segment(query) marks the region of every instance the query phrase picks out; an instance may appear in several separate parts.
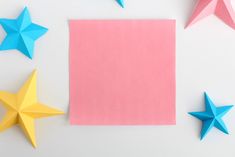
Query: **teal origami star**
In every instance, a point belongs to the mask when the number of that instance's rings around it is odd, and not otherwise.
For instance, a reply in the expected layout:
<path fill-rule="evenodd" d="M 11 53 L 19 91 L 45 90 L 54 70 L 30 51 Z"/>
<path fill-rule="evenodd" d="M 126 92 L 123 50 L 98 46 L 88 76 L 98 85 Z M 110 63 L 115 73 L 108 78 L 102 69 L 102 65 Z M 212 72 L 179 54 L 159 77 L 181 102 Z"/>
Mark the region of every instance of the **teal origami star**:
<path fill-rule="evenodd" d="M 222 117 L 234 106 L 228 106 L 216 107 L 207 94 L 205 92 L 205 109 L 207 109 L 203 112 L 189 112 L 189 114 L 201 120 L 203 124 L 202 123 L 201 136 L 201 140 L 205 137 L 210 130 L 214 127 L 227 134 L 228 134 L 228 130 L 225 124 L 222 119 Z"/>
<path fill-rule="evenodd" d="M 119 5 L 123 8 L 124 8 L 124 0 L 116 0 Z"/>
<path fill-rule="evenodd" d="M 37 39 L 47 32 L 48 29 L 38 25 L 31 22 L 31 20 L 29 12 L 27 8 L 25 8 L 22 12 L 17 19 L 5 19 L 1 18 L 0 20 L 0 24 L 3 28 L 7 34 L 0 46 L 0 50 L 7 50 L 16 49 L 23 53 L 23 54 L 31 59 L 33 58 L 34 52 L 34 44 Z"/>

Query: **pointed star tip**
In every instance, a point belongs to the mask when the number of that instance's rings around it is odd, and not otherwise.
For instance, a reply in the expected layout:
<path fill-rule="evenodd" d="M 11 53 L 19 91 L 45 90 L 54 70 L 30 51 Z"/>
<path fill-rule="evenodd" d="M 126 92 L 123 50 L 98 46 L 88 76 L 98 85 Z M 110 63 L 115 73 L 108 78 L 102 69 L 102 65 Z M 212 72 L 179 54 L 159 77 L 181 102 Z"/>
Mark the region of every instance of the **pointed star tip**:
<path fill-rule="evenodd" d="M 194 24 L 193 23 L 192 21 L 188 21 L 185 26 L 185 29 L 190 27 Z"/>
<path fill-rule="evenodd" d="M 39 26 L 37 27 L 40 27 L 41 34 L 40 37 L 47 33 L 49 29 L 45 27 L 37 25 Z"/>
<path fill-rule="evenodd" d="M 64 115 L 66 113 L 62 111 L 59 111 L 55 114 L 60 115 Z"/>
<path fill-rule="evenodd" d="M 22 13 L 29 12 L 29 10 L 27 6 L 25 6 L 22 12 Z"/>
<path fill-rule="evenodd" d="M 53 109 L 56 111 L 54 111 L 54 115 L 64 115 L 66 113 L 62 111 L 57 109 Z"/>
<path fill-rule="evenodd" d="M 40 30 L 44 31 L 45 34 L 49 29 L 45 27 L 37 25 L 42 29 Z"/>
<path fill-rule="evenodd" d="M 44 27 L 44 34 L 48 32 L 49 30 L 49 29 Z"/>
<path fill-rule="evenodd" d="M 121 0 L 117 0 L 117 2 L 122 8 L 126 7 L 124 5 L 124 2 Z"/>
<path fill-rule="evenodd" d="M 58 109 L 54 108 L 55 109 L 52 109 L 50 113 L 51 115 L 50 116 L 63 115 L 66 113 Z"/>
<path fill-rule="evenodd" d="M 192 115 L 194 113 L 192 112 L 188 112 L 189 115 Z"/>
<path fill-rule="evenodd" d="M 125 8 L 124 4 L 121 4 L 119 5 L 123 8 Z"/>
<path fill-rule="evenodd" d="M 204 133 L 202 136 L 201 134 L 200 141 L 202 141 L 204 139 L 205 135 Z"/>
<path fill-rule="evenodd" d="M 227 128 L 223 128 L 225 129 L 221 130 L 222 132 L 228 135 L 229 133 Z"/>
<path fill-rule="evenodd" d="M 204 92 L 204 96 L 207 101 L 209 99 L 210 101 L 210 98 L 207 92 Z"/>
<path fill-rule="evenodd" d="M 32 145 L 35 150 L 37 148 L 37 144 L 34 142 L 32 142 Z"/>
<path fill-rule="evenodd" d="M 37 79 L 37 70 L 35 70 L 37 69 L 33 70 L 29 76 L 28 80 L 31 79 L 29 80 L 36 79 Z"/>
<path fill-rule="evenodd" d="M 33 59 L 34 55 L 34 51 L 27 48 L 23 50 L 18 49 L 22 54 L 31 60 Z M 24 42 L 24 44 L 25 44 L 25 43 Z"/>
<path fill-rule="evenodd" d="M 31 74 L 32 76 L 36 76 L 37 74 L 37 70 L 35 68 Z"/>
<path fill-rule="evenodd" d="M 33 60 L 34 54 L 34 53 L 35 52 L 31 51 L 28 50 L 29 53 L 26 55 L 30 60 Z"/>
<path fill-rule="evenodd" d="M 187 23 L 184 27 L 184 29 L 187 29 L 189 27 L 189 23 Z"/>
<path fill-rule="evenodd" d="M 195 113 L 196 112 L 188 112 L 188 114 L 194 117 L 197 117 Z"/>
<path fill-rule="evenodd" d="M 33 58 L 33 56 L 29 56 L 31 55 L 27 56 L 31 61 Z"/>
<path fill-rule="evenodd" d="M 227 107 L 227 110 L 229 110 L 233 108 L 234 106 L 235 105 L 230 105 L 225 107 Z"/>

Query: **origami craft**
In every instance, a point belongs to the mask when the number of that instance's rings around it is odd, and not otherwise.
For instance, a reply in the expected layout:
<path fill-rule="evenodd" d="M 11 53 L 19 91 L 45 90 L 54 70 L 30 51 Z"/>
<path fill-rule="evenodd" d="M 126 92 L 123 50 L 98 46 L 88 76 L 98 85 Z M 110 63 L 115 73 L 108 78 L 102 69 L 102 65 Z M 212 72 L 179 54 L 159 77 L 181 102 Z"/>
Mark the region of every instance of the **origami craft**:
<path fill-rule="evenodd" d="M 124 0 L 116 0 L 119 5 L 123 8 L 124 8 Z"/>
<path fill-rule="evenodd" d="M 235 29 L 235 14 L 231 4 L 231 0 L 199 0 L 195 10 L 190 19 L 186 27 L 190 26 L 194 24 L 200 20 L 210 15 L 214 14 L 228 25 L 234 29 Z"/>
<path fill-rule="evenodd" d="M 32 23 L 31 20 L 29 12 L 27 8 L 25 8 L 22 13 L 21 13 L 17 19 L 5 19 L 1 18 L 0 20 L 0 24 L 6 32 L 7 34 L 0 46 L 0 50 L 7 50 L 16 49 L 23 53 L 23 54 L 31 59 L 33 58 L 34 52 L 34 44 L 37 39 L 47 32 L 47 28 L 45 28 L 36 24 Z"/>
<path fill-rule="evenodd" d="M 36 88 L 36 71 L 34 71 L 30 77 L 19 91 L 17 94 L 12 94 L 7 92 L 1 91 L 0 92 L 0 101 L 6 109 L 7 111 L 5 116 L 0 124 L 0 131 L 3 131 L 13 126 L 14 125 L 19 124 L 23 131 L 34 147 L 36 147 L 35 131 L 34 126 L 34 119 L 38 118 L 63 114 L 63 112 L 53 108 L 48 107 L 44 105 L 37 101 Z"/>
<path fill-rule="evenodd" d="M 189 112 L 189 114 L 197 118 L 202 121 L 203 125 L 202 124 L 201 135 L 201 140 L 205 137 L 212 128 L 215 127 L 225 133 L 228 134 L 228 131 L 226 126 L 222 119 L 222 117 L 234 106 L 226 106 L 216 107 L 207 94 L 205 92 L 205 109 L 207 109 L 203 112 Z"/>

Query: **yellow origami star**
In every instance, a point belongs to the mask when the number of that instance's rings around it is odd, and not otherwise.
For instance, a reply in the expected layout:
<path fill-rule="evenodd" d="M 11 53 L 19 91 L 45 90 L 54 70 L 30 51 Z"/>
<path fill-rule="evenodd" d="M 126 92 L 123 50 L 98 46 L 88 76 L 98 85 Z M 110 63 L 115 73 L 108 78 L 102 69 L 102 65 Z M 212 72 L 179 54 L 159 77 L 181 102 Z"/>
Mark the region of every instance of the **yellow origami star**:
<path fill-rule="evenodd" d="M 34 119 L 44 117 L 56 115 L 63 114 L 63 112 L 46 106 L 37 101 L 36 88 L 36 71 L 34 71 L 30 77 L 23 86 L 17 94 L 12 94 L 7 92 L 1 91 L 0 92 L 0 101 L 6 109 L 7 111 L 5 116 L 0 124 L 0 131 L 3 131 L 13 126 L 14 125 L 19 124 L 22 129 L 34 147 L 36 148 L 35 128 L 34 127 Z"/>

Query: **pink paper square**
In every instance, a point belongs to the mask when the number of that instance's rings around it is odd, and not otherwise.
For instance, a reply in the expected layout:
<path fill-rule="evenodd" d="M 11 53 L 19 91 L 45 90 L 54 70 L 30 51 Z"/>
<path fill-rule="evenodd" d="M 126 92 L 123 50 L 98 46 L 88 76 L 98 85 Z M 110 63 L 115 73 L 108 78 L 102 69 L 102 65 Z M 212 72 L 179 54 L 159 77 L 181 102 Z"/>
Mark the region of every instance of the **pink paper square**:
<path fill-rule="evenodd" d="M 175 20 L 71 20 L 70 23 L 70 120 L 71 124 L 84 125 L 168 125 L 175 124 Z"/>

